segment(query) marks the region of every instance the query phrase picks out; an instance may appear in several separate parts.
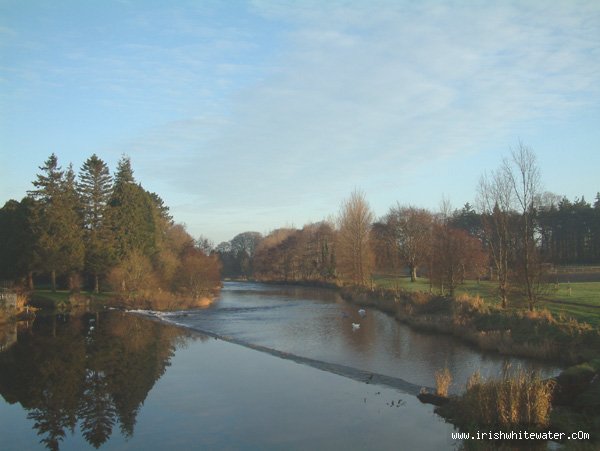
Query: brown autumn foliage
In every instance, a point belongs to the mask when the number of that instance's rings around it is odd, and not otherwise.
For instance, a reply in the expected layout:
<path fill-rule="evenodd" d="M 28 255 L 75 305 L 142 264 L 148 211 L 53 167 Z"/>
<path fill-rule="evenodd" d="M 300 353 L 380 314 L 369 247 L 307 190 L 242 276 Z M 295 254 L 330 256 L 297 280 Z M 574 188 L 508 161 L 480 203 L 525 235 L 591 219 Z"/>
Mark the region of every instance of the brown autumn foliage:
<path fill-rule="evenodd" d="M 436 223 L 433 228 L 433 239 L 431 261 L 430 276 L 434 284 L 440 288 L 443 295 L 447 289 L 450 295 L 454 295 L 454 290 L 468 277 L 479 278 L 487 266 L 488 258 L 479 239 L 469 235 L 466 231 L 453 228 L 443 223 Z"/>
<path fill-rule="evenodd" d="M 149 258 L 139 251 L 135 250 L 123 259 L 120 264 L 114 267 L 109 274 L 108 279 L 109 283 L 114 290 L 128 297 L 135 297 L 135 294 L 143 290 L 152 290 L 158 288 L 158 281 L 151 262 Z"/>
<path fill-rule="evenodd" d="M 326 222 L 321 222 L 306 225 L 301 229 L 284 228 L 275 230 L 263 238 L 256 249 L 253 263 L 255 278 L 262 280 L 306 281 L 328 280 L 334 277 L 335 261 L 335 232 L 332 226 Z"/>
<path fill-rule="evenodd" d="M 373 220 L 373 214 L 364 194 L 359 191 L 354 191 L 349 198 L 342 203 L 338 219 L 338 231 L 336 244 L 337 270 L 342 279 L 355 285 L 367 285 L 370 281 L 374 261 L 370 241 L 370 233 Z"/>
<path fill-rule="evenodd" d="M 215 289 L 220 286 L 221 263 L 217 255 L 206 255 L 181 225 L 173 225 L 168 230 L 162 247 L 152 260 L 139 251 L 133 251 L 109 272 L 108 281 L 111 286 L 130 307 L 139 307 L 163 310 L 178 308 L 199 306 L 200 301 L 211 297 Z"/>
<path fill-rule="evenodd" d="M 173 281 L 175 290 L 185 296 L 189 296 L 195 300 L 208 295 L 219 282 L 221 265 L 217 255 L 206 255 L 200 250 L 196 248 L 191 248 L 186 251 L 181 260 L 180 266 Z"/>

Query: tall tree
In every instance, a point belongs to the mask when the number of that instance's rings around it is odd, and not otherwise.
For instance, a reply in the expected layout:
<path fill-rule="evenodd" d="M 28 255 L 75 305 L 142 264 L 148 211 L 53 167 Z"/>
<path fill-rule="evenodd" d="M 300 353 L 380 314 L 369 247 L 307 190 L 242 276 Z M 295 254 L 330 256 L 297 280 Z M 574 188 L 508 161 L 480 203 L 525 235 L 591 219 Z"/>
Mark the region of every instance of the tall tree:
<path fill-rule="evenodd" d="M 71 167 L 66 173 L 61 170 L 56 156 L 52 154 L 40 168 L 42 172 L 32 184 L 37 188 L 29 192 L 30 196 L 37 200 L 36 217 L 34 231 L 37 237 L 37 248 L 42 268 L 51 274 L 52 291 L 56 290 L 56 274 L 67 274 L 81 269 L 83 265 L 84 251 L 79 203 L 74 181 L 74 174 Z"/>
<path fill-rule="evenodd" d="M 452 227 L 464 230 L 471 236 L 482 238 L 483 236 L 481 217 L 476 211 L 471 204 L 467 202 L 461 210 L 455 211 L 451 219 L 450 219 Z"/>
<path fill-rule="evenodd" d="M 535 202 L 539 197 L 541 189 L 541 178 L 535 155 L 532 149 L 520 142 L 517 148 L 511 151 L 511 160 L 504 159 L 503 169 L 511 185 L 521 218 L 520 223 L 519 257 L 520 265 L 519 277 L 527 298 L 530 310 L 532 311 L 538 299 L 540 290 L 542 286 L 540 279 L 541 275 L 540 271 L 541 265 L 540 258 L 534 232 L 534 224 L 536 212 Z"/>
<path fill-rule="evenodd" d="M 371 237 L 371 241 L 375 259 L 374 265 L 377 272 L 384 273 L 394 273 L 400 268 L 398 249 L 389 223 L 388 223 L 385 218 L 372 224 Z"/>
<path fill-rule="evenodd" d="M 123 155 L 118 163 L 117 168 L 115 175 L 115 185 L 126 183 L 135 183 L 135 180 L 133 176 L 133 171 L 130 158 L 126 155 Z"/>
<path fill-rule="evenodd" d="M 483 175 L 479 181 L 477 201 L 481 212 L 485 240 L 492 259 L 498 284 L 498 294 L 503 308 L 508 307 L 509 283 L 509 264 L 511 257 L 512 232 L 511 223 L 511 209 L 513 193 L 510 181 L 502 170 L 497 170 L 492 173 Z"/>
<path fill-rule="evenodd" d="M 107 207 L 112 188 L 112 177 L 110 176 L 109 169 L 105 162 L 94 154 L 85 161 L 80 170 L 79 177 L 78 189 L 84 211 L 84 223 L 87 230 L 99 230 L 103 225 Z"/>
<path fill-rule="evenodd" d="M 107 213 L 111 232 L 114 238 L 115 252 L 116 257 L 120 260 L 135 250 L 139 251 L 149 257 L 153 257 L 159 250 L 159 240 L 158 219 L 160 215 L 157 210 L 155 201 L 150 194 L 134 181 L 130 159 L 124 156 L 119 162 Z"/>
<path fill-rule="evenodd" d="M 106 216 L 112 188 L 112 180 L 107 164 L 94 154 L 85 161 L 80 170 L 78 189 L 82 205 L 85 231 L 85 269 L 94 279 L 94 291 L 99 293 L 99 277 L 107 272 L 114 261 L 114 249 L 112 236 Z"/>
<path fill-rule="evenodd" d="M 27 278 L 27 287 L 33 290 L 33 272 L 36 268 L 35 242 L 36 238 L 32 229 L 33 213 L 35 201 L 30 198 L 26 197 L 20 202 L 9 200 L 0 210 L 0 280 L 14 280 Z"/>
<path fill-rule="evenodd" d="M 231 240 L 231 250 L 235 258 L 239 271 L 239 275 L 247 277 L 253 274 L 253 260 L 256 248 L 262 239 L 262 235 L 258 232 L 247 231 L 249 232 L 244 232 L 237 235 Z"/>
<path fill-rule="evenodd" d="M 338 219 L 337 263 L 337 267 L 343 278 L 357 285 L 365 285 L 369 282 L 373 266 L 373 258 L 370 243 L 370 232 L 374 216 L 363 192 L 356 190 L 342 203 Z"/>
<path fill-rule="evenodd" d="M 391 208 L 386 218 L 387 223 L 400 256 L 400 260 L 406 264 L 410 271 L 411 282 L 415 282 L 417 278 L 417 269 L 428 261 L 430 253 L 433 219 L 431 213 L 426 210 L 413 207 L 404 207 L 398 206 Z"/>
<path fill-rule="evenodd" d="M 479 276 L 482 268 L 486 263 L 487 257 L 483 250 L 479 239 L 470 235 L 465 230 L 453 228 L 447 221 L 441 220 L 435 223 L 434 227 L 430 276 L 432 280 L 441 290 L 442 294 L 447 290 L 452 297 L 456 288 L 469 275 Z"/>

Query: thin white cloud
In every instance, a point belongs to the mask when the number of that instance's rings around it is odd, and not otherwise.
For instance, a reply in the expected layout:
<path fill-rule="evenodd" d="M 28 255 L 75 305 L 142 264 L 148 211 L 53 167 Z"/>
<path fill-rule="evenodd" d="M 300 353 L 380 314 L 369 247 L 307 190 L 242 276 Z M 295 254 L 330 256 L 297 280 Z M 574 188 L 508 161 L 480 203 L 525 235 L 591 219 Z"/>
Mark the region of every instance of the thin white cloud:
<path fill-rule="evenodd" d="M 116 152 L 130 152 L 139 171 L 154 183 L 164 183 L 174 199 L 185 193 L 187 201 L 178 207 L 178 217 L 195 227 L 187 217 L 198 219 L 190 204 L 239 224 L 229 210 L 224 214 L 221 206 L 246 213 L 248 228 L 252 229 L 252 212 L 260 211 L 273 225 L 291 220 L 300 225 L 308 216 L 316 220 L 326 204 L 334 212 L 341 197 L 358 185 L 372 195 L 407 182 L 415 170 L 436 160 L 474 153 L 494 142 L 514 143 L 514 130 L 527 123 L 550 118 L 561 119 L 600 101 L 600 2 L 591 1 L 440 2 L 436 1 L 400 2 L 299 1 L 289 2 L 254 0 L 250 10 L 265 22 L 273 23 L 279 34 L 257 38 L 257 31 L 238 17 L 234 22 L 199 23 L 198 17 L 211 13 L 204 3 L 194 11 L 188 4 L 167 12 L 161 9 L 130 15 L 125 21 L 139 37 L 158 29 L 164 40 L 132 39 L 126 42 L 98 42 L 94 49 L 69 45 L 60 66 L 44 60 L 18 70 L 43 75 L 45 81 L 76 85 L 79 96 L 84 91 L 105 93 L 101 101 L 107 110 L 172 111 L 161 125 L 146 129 L 135 139 L 123 140 Z M 270 39 L 270 54 L 265 58 L 264 41 Z"/>
<path fill-rule="evenodd" d="M 203 193 L 215 199 L 214 205 L 225 201 L 239 206 L 295 203 L 301 210 L 317 197 L 338 199 L 341 192 L 357 185 L 375 189 L 390 183 L 426 161 L 475 151 L 494 139 L 514 140 L 513 128 L 522 122 L 551 117 L 559 118 L 598 101 L 600 65 L 600 8 L 592 2 L 554 2 L 550 8 L 546 3 L 521 2 L 491 6 L 486 2 L 449 5 L 433 2 L 415 5 L 348 3 L 297 2 L 296 7 L 275 2 L 253 2 L 258 11 L 270 17 L 290 23 L 286 53 L 274 64 L 278 68 L 271 76 L 232 98 L 233 111 L 211 141 L 210 171 Z M 200 164 L 205 158 L 205 142 L 184 139 L 186 154 L 183 164 Z M 179 164 L 172 165 L 181 187 L 189 188 L 188 177 Z M 198 158 L 189 158 L 189 153 L 198 152 Z"/>

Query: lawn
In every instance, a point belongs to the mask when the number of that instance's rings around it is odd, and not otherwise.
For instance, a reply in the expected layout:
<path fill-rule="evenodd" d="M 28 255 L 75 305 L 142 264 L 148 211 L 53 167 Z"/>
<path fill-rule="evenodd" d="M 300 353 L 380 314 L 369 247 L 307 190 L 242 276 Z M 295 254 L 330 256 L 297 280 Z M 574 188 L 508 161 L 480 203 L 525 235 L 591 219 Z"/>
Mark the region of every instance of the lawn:
<path fill-rule="evenodd" d="M 548 294 L 540 301 L 540 306 L 547 309 L 555 314 L 562 314 L 580 321 L 589 323 L 600 328 L 600 282 L 578 282 L 574 283 L 562 283 L 556 286 L 550 285 Z M 390 276 L 378 275 L 373 278 L 375 286 L 390 289 L 402 289 L 408 291 L 431 291 L 428 278 L 418 278 L 416 282 L 411 282 L 409 276 Z M 466 293 L 472 296 L 480 296 L 487 302 L 495 304 L 499 302 L 497 295 L 497 286 L 494 282 L 486 281 L 467 280 L 456 289 L 456 294 Z M 525 298 L 515 293 L 509 300 L 513 307 L 527 308 Z M 438 289 L 434 287 L 433 291 L 437 293 Z"/>

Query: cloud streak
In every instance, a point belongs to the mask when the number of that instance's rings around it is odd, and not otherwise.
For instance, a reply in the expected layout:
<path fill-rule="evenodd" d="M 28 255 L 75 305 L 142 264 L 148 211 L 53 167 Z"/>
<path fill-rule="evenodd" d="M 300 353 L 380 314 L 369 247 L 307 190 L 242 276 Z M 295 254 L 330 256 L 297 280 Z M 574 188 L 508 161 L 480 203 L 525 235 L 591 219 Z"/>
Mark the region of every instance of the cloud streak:
<path fill-rule="evenodd" d="M 545 3 L 523 2 L 490 6 L 485 2 L 448 5 L 437 2 L 400 5 L 396 2 L 377 4 L 329 3 L 324 6 L 301 2 L 297 8 L 269 2 L 254 2 L 258 13 L 290 24 L 285 39 L 288 50 L 277 61 L 268 77 L 231 98 L 232 112 L 216 126 L 174 124 L 182 138 L 171 142 L 181 144 L 185 155 L 181 163 L 173 162 L 171 170 L 180 188 L 188 190 L 195 175 L 186 175 L 181 166 L 191 164 L 209 168 L 203 197 L 214 198 L 214 208 L 224 201 L 222 193 L 234 194 L 226 198 L 229 205 L 241 207 L 295 203 L 301 211 L 316 197 L 335 203 L 355 185 L 375 191 L 429 161 L 475 152 L 491 140 L 513 141 L 513 127 L 542 118 L 560 118 L 598 100 L 600 66 L 599 9 L 594 3 L 554 3 L 550 10 Z M 212 136 L 208 142 L 200 137 L 202 128 Z"/>
<path fill-rule="evenodd" d="M 59 65 L 46 60 L 19 67 L 45 88 L 44 82 L 75 86 L 77 95 L 87 95 L 105 111 L 131 115 L 130 128 L 138 117 L 150 117 L 114 146 L 97 151 L 130 154 L 144 184 L 164 195 L 178 218 L 188 223 L 192 231 L 223 239 L 245 229 L 265 230 L 283 223 L 322 219 L 355 187 L 362 187 L 377 205 L 390 205 L 404 193 L 427 192 L 430 199 L 444 192 L 449 179 L 443 174 L 433 174 L 432 180 L 418 180 L 427 166 L 504 147 L 516 141 L 515 131 L 562 120 L 600 103 L 600 3 L 591 1 L 463 2 L 389 2 L 306 1 L 291 3 L 257 0 L 235 6 L 240 15 L 220 14 L 211 6 L 181 5 L 174 10 L 137 11 L 133 5 L 123 20 L 110 25 L 115 30 L 133 30 L 126 40 L 98 38 L 93 47 L 64 43 Z M 70 42 L 74 36 L 64 35 L 60 39 Z M 98 36 L 108 35 L 100 26 Z"/>

